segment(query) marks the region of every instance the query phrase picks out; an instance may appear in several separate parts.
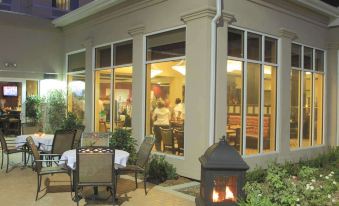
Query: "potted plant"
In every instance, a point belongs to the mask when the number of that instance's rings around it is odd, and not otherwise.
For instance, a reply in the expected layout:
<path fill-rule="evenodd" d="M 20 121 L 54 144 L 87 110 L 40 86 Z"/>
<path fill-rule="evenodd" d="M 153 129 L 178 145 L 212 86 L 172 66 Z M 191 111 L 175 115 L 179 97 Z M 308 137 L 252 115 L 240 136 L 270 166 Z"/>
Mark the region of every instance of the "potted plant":
<path fill-rule="evenodd" d="M 75 129 L 83 128 L 84 126 L 81 121 L 76 114 L 72 112 L 68 112 L 67 115 L 68 116 L 64 119 L 62 128 L 66 130 L 70 130 Z"/>
<path fill-rule="evenodd" d="M 33 125 L 37 125 L 40 121 L 42 113 L 41 110 L 41 105 L 43 102 L 43 98 L 42 98 L 39 96 L 32 95 L 27 97 L 25 102 L 26 108 L 26 121 L 32 124 Z"/>
<path fill-rule="evenodd" d="M 61 129 L 63 127 L 63 123 L 66 116 L 67 107 L 66 102 L 65 93 L 61 90 L 52 90 L 47 97 L 47 111 L 48 117 L 47 115 L 48 121 L 48 132 L 54 133 L 57 129 Z"/>

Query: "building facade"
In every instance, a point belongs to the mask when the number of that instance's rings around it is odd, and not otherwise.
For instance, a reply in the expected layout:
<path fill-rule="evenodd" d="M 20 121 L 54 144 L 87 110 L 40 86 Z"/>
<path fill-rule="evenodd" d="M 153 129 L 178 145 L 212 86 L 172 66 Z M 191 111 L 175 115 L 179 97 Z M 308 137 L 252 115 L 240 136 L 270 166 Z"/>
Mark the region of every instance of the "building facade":
<path fill-rule="evenodd" d="M 265 166 L 270 162 L 297 161 L 302 158 L 311 158 L 327 150 L 329 146 L 339 145 L 337 126 L 338 106 L 338 59 L 339 39 L 335 16 L 339 9 L 322 2 L 317 6 L 299 1 L 245 0 L 223 0 L 223 21 L 217 24 L 216 71 L 211 70 L 214 58 L 211 54 L 213 33 L 211 29 L 211 22 L 216 13 L 215 1 L 198 0 L 190 1 L 173 0 L 107 1 L 90 2 L 91 7 L 83 7 L 53 21 L 55 28 L 49 28 L 56 33 L 58 39 L 56 45 L 62 45 L 54 50 L 59 63 L 57 70 L 67 81 L 68 109 L 82 117 L 88 131 L 110 131 L 116 127 L 131 128 L 133 137 L 140 143 L 145 135 L 154 136 L 158 139 L 153 153 L 166 154 L 166 159 L 175 165 L 179 174 L 196 179 L 200 178 L 200 164 L 198 159 L 211 144 L 226 135 L 230 144 L 234 145 L 251 167 Z M 327 8 L 328 12 L 317 10 L 320 5 Z M 47 52 L 44 47 L 41 52 Z"/>

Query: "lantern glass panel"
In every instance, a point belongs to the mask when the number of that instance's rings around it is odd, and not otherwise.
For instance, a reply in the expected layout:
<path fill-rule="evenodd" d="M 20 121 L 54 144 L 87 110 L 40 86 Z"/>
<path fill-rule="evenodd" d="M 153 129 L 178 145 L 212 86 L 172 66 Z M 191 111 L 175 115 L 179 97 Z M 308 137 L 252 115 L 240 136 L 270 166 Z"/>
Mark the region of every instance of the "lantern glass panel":
<path fill-rule="evenodd" d="M 214 177 L 213 186 L 213 190 L 211 195 L 212 197 L 212 202 L 215 203 L 237 202 L 237 181 L 238 177 L 236 176 L 216 176 Z"/>

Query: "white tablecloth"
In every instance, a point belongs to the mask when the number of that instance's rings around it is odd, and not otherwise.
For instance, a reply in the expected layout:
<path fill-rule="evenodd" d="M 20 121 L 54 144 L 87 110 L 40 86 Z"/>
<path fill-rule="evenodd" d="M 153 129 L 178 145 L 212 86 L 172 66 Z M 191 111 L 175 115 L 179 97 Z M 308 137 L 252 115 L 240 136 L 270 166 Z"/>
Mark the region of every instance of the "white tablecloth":
<path fill-rule="evenodd" d="M 127 162 L 129 157 L 129 153 L 125 151 L 121 150 L 115 150 L 115 166 L 116 170 L 118 168 L 126 167 Z M 67 160 L 67 166 L 73 170 L 76 168 L 76 149 L 71 149 L 73 150 L 69 150 L 63 153 L 60 159 L 61 160 Z M 65 162 L 60 160 L 59 165 L 65 164 Z"/>
<path fill-rule="evenodd" d="M 16 137 L 16 147 L 19 147 L 25 144 L 26 142 L 26 138 L 30 136 L 32 137 L 36 145 L 37 146 L 41 145 L 40 148 L 41 150 L 50 151 L 52 147 L 54 136 L 53 134 L 45 134 L 41 136 L 39 136 L 36 134 L 30 134 L 28 135 L 21 135 Z"/>

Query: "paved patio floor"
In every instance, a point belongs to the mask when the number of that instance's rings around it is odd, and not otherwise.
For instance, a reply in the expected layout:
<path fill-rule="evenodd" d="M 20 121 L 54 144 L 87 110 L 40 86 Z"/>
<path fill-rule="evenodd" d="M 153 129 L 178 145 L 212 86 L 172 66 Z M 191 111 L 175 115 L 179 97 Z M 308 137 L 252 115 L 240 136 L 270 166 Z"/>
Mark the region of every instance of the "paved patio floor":
<path fill-rule="evenodd" d="M 71 199 L 69 183 L 69 176 L 61 174 L 50 176 L 46 176 L 43 180 L 43 188 L 47 187 L 47 189 L 39 193 L 39 200 L 35 202 L 35 195 L 37 182 L 36 173 L 30 168 L 23 168 L 17 164 L 18 157 L 9 161 L 16 166 L 12 167 L 9 173 L 5 173 L 5 169 L 0 170 L 0 205 L 13 206 L 21 205 L 30 206 L 30 205 L 47 206 L 59 206 L 77 205 Z M 125 206 L 191 206 L 196 205 L 192 199 L 181 196 L 165 189 L 148 184 L 148 194 L 145 196 L 142 183 L 139 183 L 139 188 L 135 190 L 135 185 L 134 181 L 127 178 L 120 178 L 118 182 L 118 194 L 119 200 L 118 205 Z M 79 205 L 111 205 L 110 200 L 104 201 L 95 201 L 82 199 Z M 109 193 L 105 191 L 105 188 L 100 188 L 98 192 L 104 196 L 108 197 Z M 85 194 L 90 196 L 92 192 L 92 188 L 85 188 Z"/>

